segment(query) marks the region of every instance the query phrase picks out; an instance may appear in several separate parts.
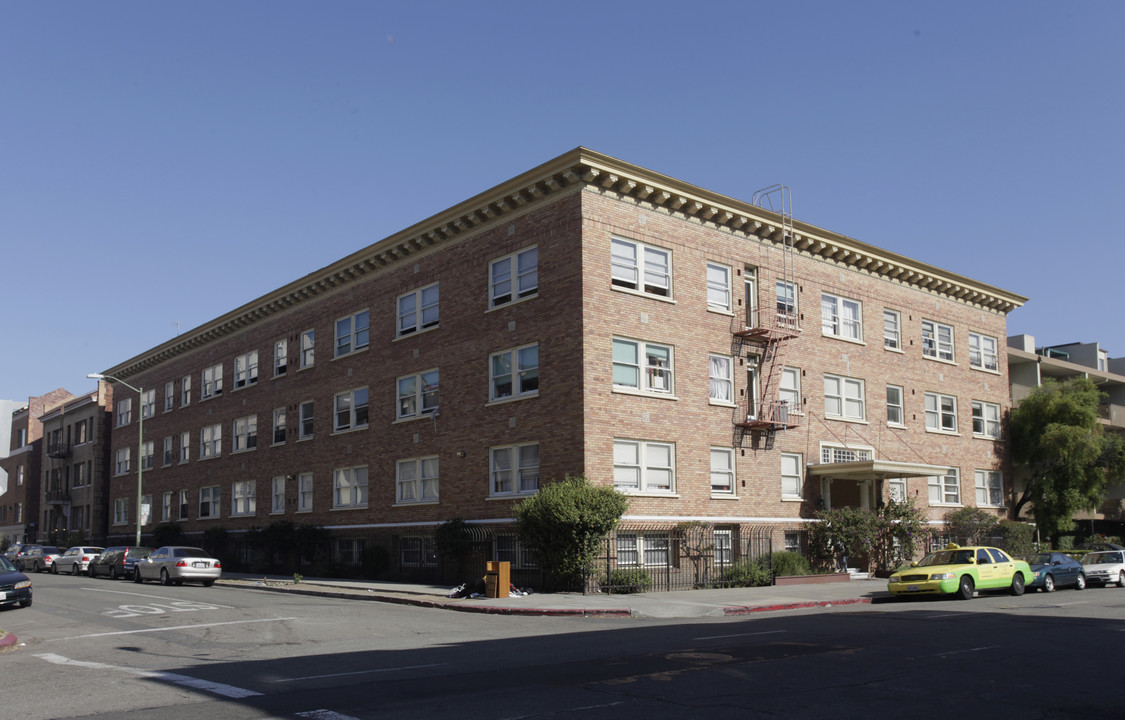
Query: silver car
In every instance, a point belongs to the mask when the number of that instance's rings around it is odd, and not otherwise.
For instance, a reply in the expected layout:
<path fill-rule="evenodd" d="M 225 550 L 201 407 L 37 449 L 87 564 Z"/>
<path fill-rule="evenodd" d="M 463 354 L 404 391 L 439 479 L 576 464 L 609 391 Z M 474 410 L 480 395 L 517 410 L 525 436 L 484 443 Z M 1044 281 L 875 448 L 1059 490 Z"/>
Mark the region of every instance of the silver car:
<path fill-rule="evenodd" d="M 134 567 L 133 579 L 137 584 L 147 580 L 158 580 L 165 585 L 181 585 L 185 581 L 199 581 L 205 586 L 211 586 L 221 575 L 221 562 L 200 548 L 183 546 L 166 546 L 155 549 L 147 558 L 138 560 Z"/>
<path fill-rule="evenodd" d="M 67 573 L 74 575 L 86 574 L 89 563 L 104 551 L 104 547 L 80 546 L 70 547 L 63 555 L 56 557 L 50 567 L 52 574 Z"/>
<path fill-rule="evenodd" d="M 1088 583 L 1106 586 L 1112 584 L 1116 584 L 1120 587 L 1125 588 L 1125 551 L 1119 550 L 1089 552 L 1082 557 L 1081 561 Z"/>

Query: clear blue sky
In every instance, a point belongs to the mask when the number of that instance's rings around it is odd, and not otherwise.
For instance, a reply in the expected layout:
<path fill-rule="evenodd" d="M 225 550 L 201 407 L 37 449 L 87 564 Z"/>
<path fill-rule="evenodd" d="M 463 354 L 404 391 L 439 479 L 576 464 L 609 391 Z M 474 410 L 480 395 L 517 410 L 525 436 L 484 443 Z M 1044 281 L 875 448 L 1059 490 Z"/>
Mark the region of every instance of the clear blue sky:
<path fill-rule="evenodd" d="M 1125 226 L 1125 2 L 611 2 L 290 2 L 11 2 L 0 4 L 0 304 L 3 314 L 0 398 L 23 400 L 61 386 L 79 394 L 95 387 L 85 374 L 98 372 L 579 145 L 739 198 L 776 182 L 791 185 L 796 218 L 1032 298 L 1009 317 L 1009 334 L 1032 333 L 1040 344 L 1098 340 L 1112 357 L 1125 355 L 1125 324 L 1120 320 Z"/>

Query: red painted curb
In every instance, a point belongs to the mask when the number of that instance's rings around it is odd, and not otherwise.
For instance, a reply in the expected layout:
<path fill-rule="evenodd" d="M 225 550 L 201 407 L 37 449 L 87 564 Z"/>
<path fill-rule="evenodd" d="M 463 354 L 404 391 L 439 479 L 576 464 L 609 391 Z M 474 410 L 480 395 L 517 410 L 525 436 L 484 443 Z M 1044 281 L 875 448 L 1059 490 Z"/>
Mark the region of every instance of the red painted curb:
<path fill-rule="evenodd" d="M 830 607 L 836 605 L 871 604 L 871 598 L 848 599 L 825 601 L 805 602 L 747 607 L 730 607 L 724 608 L 724 615 L 742 615 L 765 612 L 823 607 Z"/>
<path fill-rule="evenodd" d="M 0 631 L 0 649 L 7 648 L 13 646 L 18 642 L 18 638 L 13 634 Z"/>

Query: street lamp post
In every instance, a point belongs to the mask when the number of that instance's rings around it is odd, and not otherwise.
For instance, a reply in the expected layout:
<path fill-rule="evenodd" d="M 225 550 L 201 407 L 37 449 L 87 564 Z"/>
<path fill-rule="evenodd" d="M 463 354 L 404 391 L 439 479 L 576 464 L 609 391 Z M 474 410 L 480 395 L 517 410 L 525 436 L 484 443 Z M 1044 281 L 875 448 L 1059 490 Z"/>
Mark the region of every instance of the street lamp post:
<path fill-rule="evenodd" d="M 144 409 L 144 402 L 143 389 L 134 386 L 116 377 L 97 373 L 91 373 L 86 376 L 91 379 L 112 381 L 117 382 L 138 393 L 138 443 L 137 476 L 136 523 L 136 545 L 141 546 L 142 526 L 142 491 L 144 452 L 143 425 Z"/>

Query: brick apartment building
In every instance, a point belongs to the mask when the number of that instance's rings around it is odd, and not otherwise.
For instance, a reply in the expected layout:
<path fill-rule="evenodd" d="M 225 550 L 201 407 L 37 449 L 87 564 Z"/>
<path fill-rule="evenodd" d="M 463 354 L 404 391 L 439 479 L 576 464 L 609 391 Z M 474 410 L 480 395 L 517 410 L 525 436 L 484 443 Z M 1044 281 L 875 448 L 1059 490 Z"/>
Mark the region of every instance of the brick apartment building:
<path fill-rule="evenodd" d="M 822 506 L 874 506 L 890 497 L 912 497 L 934 521 L 950 508 L 974 503 L 1001 512 L 1009 492 L 999 427 L 1009 404 L 1005 316 L 1026 298 L 791 219 L 785 187 L 748 204 L 580 147 L 103 372 L 143 391 L 117 390 L 113 411 L 109 489 L 111 542 L 124 541 L 135 531 L 137 415 L 144 412 L 146 533 L 160 521 L 177 521 L 189 534 L 220 526 L 233 534 L 280 519 L 329 527 L 339 540 L 340 559 L 354 558 L 364 533 L 424 531 L 455 517 L 480 527 L 510 528 L 511 506 L 547 482 L 578 473 L 629 493 L 631 506 L 618 534 L 618 564 L 656 562 L 669 553 L 668 528 L 698 520 L 735 539 L 746 528 L 766 527 L 777 543 L 797 544 L 802 521 Z"/>

